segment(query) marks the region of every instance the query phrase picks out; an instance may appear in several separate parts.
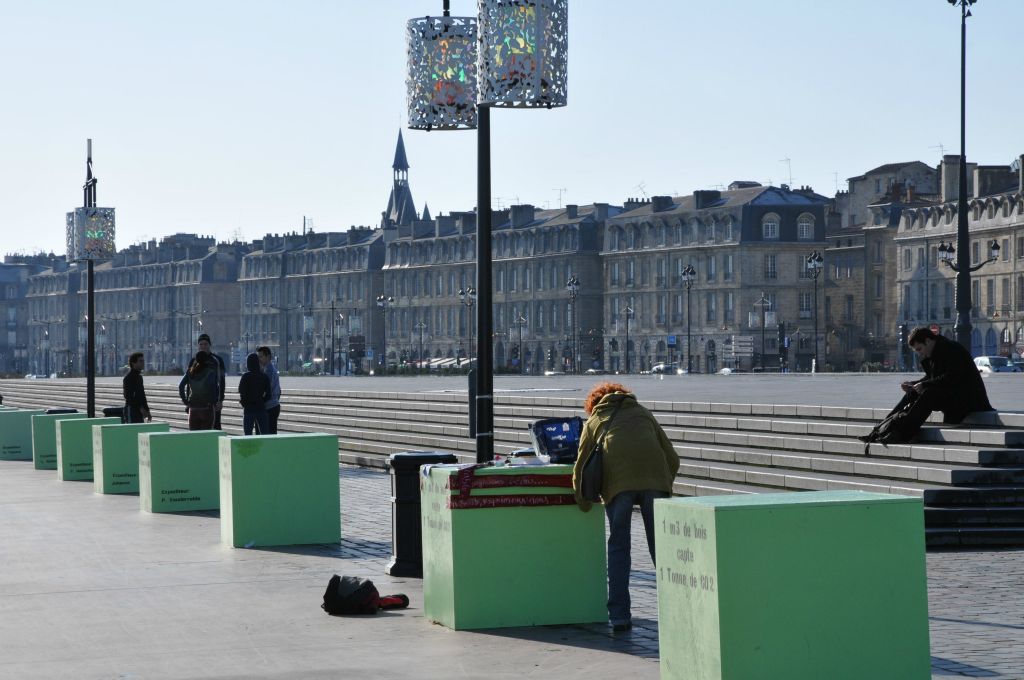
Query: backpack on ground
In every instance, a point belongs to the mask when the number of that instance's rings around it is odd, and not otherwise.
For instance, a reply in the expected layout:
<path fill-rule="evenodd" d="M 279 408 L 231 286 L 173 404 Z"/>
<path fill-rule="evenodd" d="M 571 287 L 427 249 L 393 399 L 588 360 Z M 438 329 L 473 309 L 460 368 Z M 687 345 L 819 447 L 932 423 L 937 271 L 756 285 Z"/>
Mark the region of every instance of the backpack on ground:
<path fill-rule="evenodd" d="M 323 597 L 322 607 L 329 615 L 354 615 L 375 614 L 381 609 L 406 608 L 409 604 L 409 598 L 403 594 L 381 596 L 372 581 L 361 577 L 341 576 L 335 574 L 330 580 Z"/>
<path fill-rule="evenodd" d="M 903 444 L 911 442 L 916 435 L 919 428 L 915 427 L 909 418 L 909 410 L 914 401 L 909 399 L 905 405 L 901 403 L 900 407 L 890 412 L 886 418 L 873 428 L 867 436 L 860 438 L 865 442 L 864 455 L 870 455 L 869 450 L 871 443 L 880 443 L 884 446 L 891 444 Z"/>

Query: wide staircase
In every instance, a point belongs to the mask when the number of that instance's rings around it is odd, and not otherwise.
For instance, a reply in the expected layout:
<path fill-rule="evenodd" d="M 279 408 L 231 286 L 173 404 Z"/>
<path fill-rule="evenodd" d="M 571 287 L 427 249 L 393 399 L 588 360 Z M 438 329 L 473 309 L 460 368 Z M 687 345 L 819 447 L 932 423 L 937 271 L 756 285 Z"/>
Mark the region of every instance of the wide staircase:
<path fill-rule="evenodd" d="M 919 496 L 924 498 L 928 546 L 1024 546 L 1024 413 L 977 413 L 958 427 L 943 426 L 937 413 L 913 445 L 871 445 L 868 456 L 857 436 L 865 434 L 888 412 L 881 409 L 786 405 L 683 402 L 643 402 L 661 422 L 682 460 L 674 491 L 686 496 L 814 490 L 852 489 Z M 416 450 L 450 451 L 466 462 L 475 461 L 475 443 L 469 436 L 467 398 L 464 393 L 284 390 L 280 432 L 322 431 L 339 436 L 339 463 L 385 468 L 388 454 Z M 528 425 L 539 418 L 582 416 L 581 399 L 497 393 L 495 397 L 495 451 L 503 454 L 530 445 Z M 0 380 L 5 405 L 34 408 L 67 407 L 85 410 L 85 382 L 62 380 Z M 187 417 L 173 386 L 148 384 L 147 391 L 154 418 L 169 422 L 173 428 L 187 429 Z M 120 385 L 97 384 L 96 408 L 120 405 Z M 241 434 L 241 409 L 230 403 L 223 415 L 223 428 L 230 433 Z"/>

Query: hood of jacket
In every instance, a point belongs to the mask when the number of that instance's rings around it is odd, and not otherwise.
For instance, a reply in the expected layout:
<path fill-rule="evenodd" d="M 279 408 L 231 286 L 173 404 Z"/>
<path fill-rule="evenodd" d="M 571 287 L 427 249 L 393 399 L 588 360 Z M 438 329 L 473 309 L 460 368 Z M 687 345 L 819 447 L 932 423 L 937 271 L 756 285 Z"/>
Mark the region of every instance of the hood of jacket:
<path fill-rule="evenodd" d="M 246 360 L 246 365 L 247 371 L 254 372 L 260 372 L 261 368 L 258 354 L 254 352 L 247 355 Z"/>

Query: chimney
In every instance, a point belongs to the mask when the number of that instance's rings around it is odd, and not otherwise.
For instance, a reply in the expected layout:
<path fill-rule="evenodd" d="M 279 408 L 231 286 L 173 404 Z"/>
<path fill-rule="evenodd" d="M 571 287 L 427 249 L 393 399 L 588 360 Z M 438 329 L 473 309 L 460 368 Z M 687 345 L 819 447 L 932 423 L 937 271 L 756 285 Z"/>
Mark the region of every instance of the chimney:
<path fill-rule="evenodd" d="M 906 195 L 905 202 L 910 203 L 914 202 L 916 198 L 916 190 L 915 185 L 911 183 L 907 183 L 906 188 Z"/>
<path fill-rule="evenodd" d="M 941 198 L 942 202 L 950 202 L 958 200 L 959 194 L 959 156 L 954 154 L 945 154 L 940 164 Z M 973 175 L 978 163 L 966 163 L 966 170 L 969 181 Z M 968 183 L 968 192 L 972 188 L 970 180 Z"/>
<path fill-rule="evenodd" d="M 574 204 L 566 204 L 566 214 L 569 219 L 573 219 L 577 218 L 578 214 L 578 205 Z"/>
<path fill-rule="evenodd" d="M 524 226 L 534 221 L 534 206 L 526 204 L 522 205 L 515 205 L 511 206 L 511 217 L 512 227 L 516 228 Z"/>
<path fill-rule="evenodd" d="M 593 215 L 595 219 L 600 221 L 607 219 L 608 215 L 609 204 L 605 203 L 595 203 Z"/>
<path fill-rule="evenodd" d="M 673 202 L 671 196 L 653 196 L 651 200 L 652 206 L 652 212 L 661 212 L 669 210 L 673 207 Z"/>
<path fill-rule="evenodd" d="M 1017 163 L 1018 167 L 1018 191 L 1024 194 L 1024 153 L 1018 157 Z"/>
<path fill-rule="evenodd" d="M 694 192 L 694 208 L 698 210 L 709 207 L 721 200 L 721 192 L 717 190 L 699 190 Z"/>

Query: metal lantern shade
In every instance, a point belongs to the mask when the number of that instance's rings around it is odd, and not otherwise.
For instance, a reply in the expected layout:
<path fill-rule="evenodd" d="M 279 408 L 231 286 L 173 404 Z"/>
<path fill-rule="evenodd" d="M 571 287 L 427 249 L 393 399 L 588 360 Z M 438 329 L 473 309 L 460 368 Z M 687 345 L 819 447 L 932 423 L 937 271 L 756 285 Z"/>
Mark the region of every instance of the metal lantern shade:
<path fill-rule="evenodd" d="M 479 0 L 480 44 L 478 59 L 479 83 L 479 103 L 500 107 L 559 107 L 567 105 L 567 0 Z"/>
<path fill-rule="evenodd" d="M 477 124 L 476 100 L 477 96 L 476 54 L 477 40 L 477 23 L 475 18 L 443 16 L 411 19 L 407 25 L 408 72 L 407 76 L 408 126 L 413 129 L 436 129 L 445 130 L 475 128 Z"/>
<path fill-rule="evenodd" d="M 113 258 L 116 251 L 115 244 L 115 208 L 83 207 L 66 214 L 66 230 L 67 256 L 69 260 L 105 260 Z"/>

